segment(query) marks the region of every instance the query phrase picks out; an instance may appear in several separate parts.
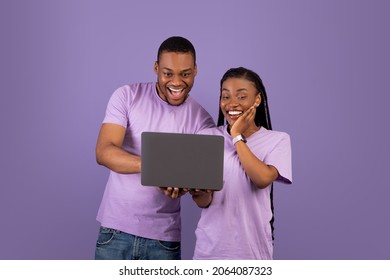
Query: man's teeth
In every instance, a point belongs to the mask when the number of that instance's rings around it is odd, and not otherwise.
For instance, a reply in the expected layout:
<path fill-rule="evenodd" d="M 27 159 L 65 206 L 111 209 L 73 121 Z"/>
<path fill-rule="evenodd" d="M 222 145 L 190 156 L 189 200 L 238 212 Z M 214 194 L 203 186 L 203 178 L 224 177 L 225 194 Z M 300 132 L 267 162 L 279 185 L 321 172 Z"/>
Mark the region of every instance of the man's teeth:
<path fill-rule="evenodd" d="M 231 115 L 239 115 L 243 112 L 241 111 L 229 111 L 228 114 Z"/>
<path fill-rule="evenodd" d="M 181 93 L 183 89 L 177 89 L 169 88 L 172 93 L 172 94 L 177 95 Z"/>

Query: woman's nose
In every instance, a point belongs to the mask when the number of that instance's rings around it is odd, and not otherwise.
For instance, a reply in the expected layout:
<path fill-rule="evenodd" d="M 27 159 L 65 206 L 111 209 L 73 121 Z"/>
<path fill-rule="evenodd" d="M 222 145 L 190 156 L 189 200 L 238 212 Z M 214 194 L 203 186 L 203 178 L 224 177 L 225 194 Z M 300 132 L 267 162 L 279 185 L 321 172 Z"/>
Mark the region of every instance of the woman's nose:
<path fill-rule="evenodd" d="M 231 107 L 236 107 L 240 104 L 239 103 L 236 99 L 231 98 L 228 102 L 227 105 L 229 105 Z"/>

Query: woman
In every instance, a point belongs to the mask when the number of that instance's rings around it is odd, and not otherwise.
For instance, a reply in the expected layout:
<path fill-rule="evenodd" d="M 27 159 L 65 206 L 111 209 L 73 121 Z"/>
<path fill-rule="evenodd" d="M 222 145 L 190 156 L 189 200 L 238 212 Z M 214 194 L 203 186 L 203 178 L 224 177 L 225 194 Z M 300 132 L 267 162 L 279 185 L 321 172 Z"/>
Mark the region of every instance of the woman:
<path fill-rule="evenodd" d="M 291 147 L 289 135 L 283 132 L 272 131 L 267 102 L 266 92 L 261 79 L 256 73 L 248 69 L 242 67 L 229 69 L 221 79 L 221 85 L 220 108 L 217 128 L 204 129 L 201 134 L 223 135 L 225 140 L 224 167 L 224 185 L 222 190 L 217 192 L 194 190 L 190 191 L 194 201 L 203 209 L 196 231 L 196 241 L 194 259 L 272 259 L 273 249 L 273 225 L 272 184 L 275 180 L 286 183 L 292 183 L 291 158 Z"/>

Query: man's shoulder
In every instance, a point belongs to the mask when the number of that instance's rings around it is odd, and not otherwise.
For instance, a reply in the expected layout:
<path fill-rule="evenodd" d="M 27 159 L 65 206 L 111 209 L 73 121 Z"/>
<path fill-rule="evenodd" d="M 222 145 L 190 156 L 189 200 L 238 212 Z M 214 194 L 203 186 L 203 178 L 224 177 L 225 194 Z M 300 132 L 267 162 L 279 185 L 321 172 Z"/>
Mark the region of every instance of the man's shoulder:
<path fill-rule="evenodd" d="M 154 82 L 141 82 L 139 83 L 132 83 L 123 85 L 117 88 L 112 95 L 113 95 L 114 98 L 118 98 L 128 100 L 133 100 L 135 95 L 136 96 L 146 96 L 148 95 L 143 93 L 149 93 L 153 90 L 154 86 Z"/>
<path fill-rule="evenodd" d="M 152 90 L 155 84 L 154 82 L 139 82 L 137 83 L 131 83 L 123 85 L 118 88 L 117 87 L 117 91 L 128 92 L 135 92 Z"/>

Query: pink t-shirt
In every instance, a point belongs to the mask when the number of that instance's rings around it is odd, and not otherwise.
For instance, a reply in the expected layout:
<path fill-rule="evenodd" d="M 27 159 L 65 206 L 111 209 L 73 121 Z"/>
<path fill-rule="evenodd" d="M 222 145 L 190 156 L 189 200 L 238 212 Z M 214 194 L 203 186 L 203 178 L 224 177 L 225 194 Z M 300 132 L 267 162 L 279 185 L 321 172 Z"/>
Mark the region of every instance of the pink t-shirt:
<path fill-rule="evenodd" d="M 218 260 L 229 259 L 272 259 L 273 247 L 272 232 L 270 222 L 273 216 L 270 197 L 271 186 L 261 189 L 255 186 L 246 174 L 239 161 L 236 150 L 232 143 L 232 138 L 227 132 L 227 126 L 203 130 L 199 133 L 206 134 L 223 135 L 225 139 L 224 170 L 224 183 L 222 191 L 214 192 L 213 200 L 210 206 L 202 210 L 201 216 L 196 231 L 196 244 L 193 259 L 214 259 Z M 262 128 L 247 138 L 247 145 L 258 158 L 268 165 L 274 166 L 278 171 L 280 175 L 277 181 L 288 183 L 292 183 L 291 150 L 290 136 L 286 133 L 269 130 Z"/>
<path fill-rule="evenodd" d="M 180 241 L 181 226 L 180 213 L 180 200 L 167 197 L 157 188 L 141 186 L 140 174 L 119 174 L 111 170 L 100 207 L 96 219 L 104 226 L 142 237 L 166 241 Z M 109 101 L 103 123 L 111 123 L 120 125 L 126 128 L 126 132 L 122 148 L 132 154 L 140 155 L 141 147 L 141 133 L 145 131 L 186 133 L 195 133 L 201 129 L 215 126 L 213 119 L 190 95 L 181 106 L 171 106 L 158 96 L 155 83 L 139 83 L 121 87 L 114 92 Z"/>

